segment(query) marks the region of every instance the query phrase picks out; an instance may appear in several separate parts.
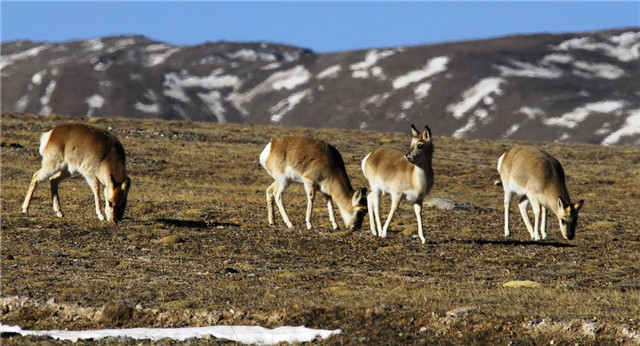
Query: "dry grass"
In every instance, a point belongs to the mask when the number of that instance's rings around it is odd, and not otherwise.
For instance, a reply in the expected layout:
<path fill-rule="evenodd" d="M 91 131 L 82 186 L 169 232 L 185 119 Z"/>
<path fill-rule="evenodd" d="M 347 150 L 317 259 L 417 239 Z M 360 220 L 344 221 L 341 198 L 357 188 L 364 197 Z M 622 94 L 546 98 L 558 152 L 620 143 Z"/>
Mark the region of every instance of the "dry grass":
<path fill-rule="evenodd" d="M 43 183 L 36 192 L 28 218 L 18 212 L 32 174 L 39 167 L 38 134 L 70 119 L 61 115 L 46 117 L 2 115 L 2 296 L 26 298 L 30 304 L 3 310 L 2 323 L 31 328 L 79 329 L 108 327 L 113 321 L 124 326 L 172 327 L 220 324 L 295 325 L 344 330 L 324 344 L 408 344 L 434 343 L 457 344 L 578 342 L 585 343 L 629 341 L 621 330 L 640 331 L 640 252 L 640 190 L 640 152 L 638 148 L 593 146 L 564 143 L 532 143 L 554 154 L 564 165 L 572 198 L 586 200 L 574 242 L 563 241 L 555 221 L 549 223 L 550 240 L 532 243 L 518 214 L 514 210 L 512 239 L 502 238 L 502 190 L 494 185 L 496 158 L 516 142 L 436 138 L 434 196 L 472 203 L 480 208 L 470 212 L 424 208 L 426 245 L 419 244 L 413 211 L 402 203 L 387 239 L 373 238 L 366 220 L 360 232 L 331 231 L 323 199 L 319 198 L 314 211 L 314 231 L 304 229 L 305 198 L 301 187 L 290 188 L 284 200 L 296 228 L 286 229 L 277 214 L 278 228 L 267 225 L 264 191 L 272 181 L 259 165 L 258 155 L 269 140 L 285 134 L 308 135 L 328 141 L 341 150 L 354 186 L 367 186 L 358 166 L 365 154 L 382 145 L 406 149 L 409 135 L 353 131 L 121 119 L 100 119 L 96 125 L 113 130 L 126 146 L 132 185 L 126 219 L 117 226 L 97 221 L 89 188 L 80 177 L 62 183 L 60 193 L 65 219 L 57 219 L 51 209 L 48 187 Z M 127 307 L 125 318 L 102 319 L 97 311 L 113 301 Z M 508 288 L 501 285 L 512 280 L 532 280 L 542 284 L 536 288 Z M 601 326 L 595 336 L 586 335 L 580 324 L 594 320 Z M 53 313 L 46 301 L 53 299 L 68 313 Z M 446 313 L 460 307 L 471 307 L 459 315 Z"/>

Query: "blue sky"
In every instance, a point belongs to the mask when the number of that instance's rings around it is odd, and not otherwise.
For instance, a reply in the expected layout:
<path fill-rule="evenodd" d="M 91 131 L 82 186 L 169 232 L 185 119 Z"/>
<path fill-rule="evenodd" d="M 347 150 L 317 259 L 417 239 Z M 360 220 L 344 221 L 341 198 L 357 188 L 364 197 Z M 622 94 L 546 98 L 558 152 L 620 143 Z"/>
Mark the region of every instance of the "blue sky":
<path fill-rule="evenodd" d="M 2 1 L 0 39 L 4 42 L 19 39 L 38 41 L 62 41 L 125 34 L 141 34 L 156 40 L 181 45 L 190 45 L 213 41 L 263 41 L 290 44 L 322 52 L 405 45 L 414 45 L 492 37 L 523 33 L 584 31 L 635 26 L 640 26 L 640 1 L 572 2 L 541 1 L 535 2 L 487 2 L 483 1 L 463 2 L 320 2 L 148 2 L 22 2 Z"/>

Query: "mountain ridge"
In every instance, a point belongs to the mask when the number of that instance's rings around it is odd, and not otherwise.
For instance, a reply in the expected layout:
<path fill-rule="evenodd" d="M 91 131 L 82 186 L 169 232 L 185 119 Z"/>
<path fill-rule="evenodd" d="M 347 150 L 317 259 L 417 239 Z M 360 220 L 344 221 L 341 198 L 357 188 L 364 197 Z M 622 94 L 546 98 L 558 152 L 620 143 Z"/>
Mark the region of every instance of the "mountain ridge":
<path fill-rule="evenodd" d="M 80 117 L 115 116 L 320 127 L 358 128 L 380 131 L 405 131 L 409 123 L 429 124 L 437 135 L 488 139 L 507 138 L 527 140 L 573 141 L 597 144 L 640 145 L 640 27 L 598 31 L 554 34 L 523 34 L 477 40 L 323 53 L 315 53 L 311 49 L 276 43 L 221 41 L 182 46 L 156 41 L 141 35 L 105 37 L 56 43 L 17 41 L 2 43 L 2 111 L 41 114 L 56 112 Z"/>

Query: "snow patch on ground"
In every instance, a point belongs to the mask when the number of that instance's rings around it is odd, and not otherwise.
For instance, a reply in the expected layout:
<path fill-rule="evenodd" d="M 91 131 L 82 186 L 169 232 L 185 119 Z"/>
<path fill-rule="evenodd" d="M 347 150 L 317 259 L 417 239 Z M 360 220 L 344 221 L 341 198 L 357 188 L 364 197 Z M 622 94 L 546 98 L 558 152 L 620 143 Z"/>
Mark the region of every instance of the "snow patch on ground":
<path fill-rule="evenodd" d="M 99 95 L 95 94 L 86 99 L 86 103 L 88 104 L 90 108 L 102 108 L 104 104 L 105 101 L 103 97 Z"/>
<path fill-rule="evenodd" d="M 0 56 L 0 70 L 4 70 L 4 68 L 14 63 L 19 60 L 37 56 L 40 52 L 50 47 L 51 47 L 50 43 L 45 45 L 37 46 L 27 50 L 21 52 L 8 55 L 4 55 Z M 5 76 L 4 72 L 2 75 Z"/>
<path fill-rule="evenodd" d="M 40 85 L 42 81 L 43 76 L 46 74 L 46 70 L 41 70 L 33 75 L 31 79 L 31 83 L 35 85 Z"/>
<path fill-rule="evenodd" d="M 318 79 L 332 78 L 336 78 L 341 70 L 343 68 L 339 65 L 334 65 L 325 69 L 319 73 L 316 77 Z"/>
<path fill-rule="evenodd" d="M 494 100 L 489 96 L 493 94 L 500 95 L 503 93 L 501 86 L 507 80 L 497 77 L 490 77 L 482 80 L 472 87 L 463 93 L 463 100 L 457 103 L 448 106 L 447 110 L 452 113 L 455 118 L 459 119 L 463 117 L 468 111 L 477 106 L 482 102 L 492 104 Z"/>
<path fill-rule="evenodd" d="M 216 118 L 219 123 L 226 123 L 227 121 L 225 115 L 226 110 L 222 102 L 222 97 L 221 93 L 217 90 L 213 90 L 207 93 L 197 93 L 197 96 L 202 100 L 209 110 Z"/>
<path fill-rule="evenodd" d="M 23 112 L 26 108 L 28 104 L 28 97 L 27 95 L 23 95 L 15 104 L 16 112 Z"/>
<path fill-rule="evenodd" d="M 40 99 L 41 106 L 40 115 L 50 114 L 52 110 L 52 109 L 49 104 L 53 92 L 56 86 L 56 81 L 52 80 L 47 86 L 44 94 Z"/>
<path fill-rule="evenodd" d="M 640 109 L 630 111 L 624 123 L 620 128 L 603 139 L 601 144 L 606 145 L 613 145 L 618 143 L 622 137 L 640 134 Z"/>
<path fill-rule="evenodd" d="M 446 71 L 448 63 L 450 59 L 445 56 L 439 56 L 431 59 L 422 69 L 414 71 L 409 72 L 394 79 L 392 85 L 394 89 L 398 89 L 403 88 L 413 83 L 421 81 L 436 74 Z"/>
<path fill-rule="evenodd" d="M 261 66 L 261 70 L 273 70 L 278 68 L 282 65 L 278 62 L 274 62 L 266 65 L 262 67 Z"/>
<path fill-rule="evenodd" d="M 594 113 L 610 113 L 622 110 L 626 103 L 623 101 L 616 100 L 618 101 L 604 101 L 587 104 L 581 107 L 574 108 L 574 110 L 559 117 L 555 117 L 544 119 L 543 122 L 545 125 L 558 126 L 568 128 L 574 128 L 583 121 L 590 115 Z"/>
<path fill-rule="evenodd" d="M 147 60 L 145 66 L 149 67 L 151 66 L 155 66 L 159 64 L 163 63 L 172 55 L 180 50 L 179 48 L 172 48 L 160 53 L 156 54 L 152 54 L 147 57 Z"/>
<path fill-rule="evenodd" d="M 379 79 L 384 79 L 384 75 L 380 67 L 374 66 L 382 59 L 393 55 L 396 53 L 392 50 L 386 50 L 382 51 L 372 50 L 367 52 L 364 61 L 350 65 L 350 68 L 352 72 L 352 77 L 361 79 L 368 78 L 371 76 L 381 78 Z"/>
<path fill-rule="evenodd" d="M 312 95 L 312 90 L 309 88 L 304 90 L 290 95 L 288 98 L 281 101 L 270 109 L 272 113 L 271 120 L 272 123 L 277 123 L 281 121 L 284 115 L 290 111 L 305 98 Z"/>
<path fill-rule="evenodd" d="M 610 37 L 607 42 L 594 42 L 593 39 L 586 37 L 570 39 L 559 44 L 555 49 L 565 51 L 574 50 L 584 50 L 601 52 L 609 56 L 624 62 L 636 60 L 640 58 L 640 32 L 629 31 L 619 35 Z"/>
<path fill-rule="evenodd" d="M 284 89 L 291 90 L 298 86 L 302 84 L 307 83 L 311 76 L 308 70 L 304 66 L 300 65 L 289 70 L 278 72 L 268 78 L 271 82 L 273 89 L 278 90 Z"/>
<path fill-rule="evenodd" d="M 185 89 L 189 88 L 218 89 L 228 87 L 238 88 L 242 82 L 238 77 L 230 75 L 222 75 L 222 69 L 214 70 L 210 75 L 202 77 L 173 73 L 169 73 L 165 75 L 165 80 L 163 83 L 164 95 L 183 102 L 189 102 L 189 98 L 185 92 Z"/>
<path fill-rule="evenodd" d="M 518 131 L 521 126 L 521 124 L 513 124 L 503 135 L 502 137 L 504 138 L 508 138 L 516 132 Z"/>
<path fill-rule="evenodd" d="M 319 337 L 325 339 L 335 334 L 342 334 L 341 330 L 330 330 L 312 329 L 304 327 L 281 327 L 273 329 L 269 329 L 257 326 L 219 326 L 172 328 L 145 328 L 111 329 L 78 331 L 60 330 L 48 330 L 44 331 L 32 330 L 24 330 L 17 326 L 11 326 L 0 324 L 1 333 L 10 332 L 17 333 L 24 336 L 29 335 L 44 335 L 60 340 L 76 340 L 99 339 L 107 337 L 128 337 L 138 340 L 156 340 L 168 338 L 178 341 L 182 341 L 192 338 L 202 338 L 210 335 L 216 338 L 225 339 L 246 344 L 269 344 L 309 342 Z"/>
<path fill-rule="evenodd" d="M 276 56 L 272 54 L 262 52 L 258 52 L 250 49 L 242 49 L 232 53 L 227 53 L 226 56 L 231 59 L 238 60 L 249 61 L 254 62 L 259 60 L 264 61 L 268 61 L 272 62 L 277 60 Z"/>
<path fill-rule="evenodd" d="M 112 53 L 119 50 L 127 47 L 132 45 L 136 43 L 135 39 L 131 38 L 126 38 L 128 39 L 123 39 L 119 40 L 111 47 L 107 50 L 107 52 Z"/>
<path fill-rule="evenodd" d="M 581 61 L 576 61 L 573 66 L 578 70 L 574 70 L 574 74 L 582 77 L 589 78 L 589 79 L 593 77 L 608 79 L 616 79 L 623 76 L 626 72 L 624 70 L 614 65 L 605 63 L 592 63 Z"/>
<path fill-rule="evenodd" d="M 417 101 L 418 101 L 428 96 L 429 93 L 432 87 L 432 83 L 428 82 L 423 82 L 415 87 L 414 90 L 414 96 L 416 100 Z"/>
<path fill-rule="evenodd" d="M 464 136 L 467 133 L 476 128 L 476 119 L 472 117 L 471 117 L 465 126 L 456 130 L 452 135 L 452 137 L 457 138 Z"/>
<path fill-rule="evenodd" d="M 542 58 L 540 62 L 543 64 L 550 64 L 554 63 L 561 64 L 566 64 L 570 63 L 574 60 L 573 57 L 567 54 L 562 54 L 554 53 L 552 54 L 546 55 L 546 56 Z"/>
<path fill-rule="evenodd" d="M 524 114 L 529 120 L 532 120 L 538 117 L 544 116 L 545 112 L 540 108 L 533 107 L 523 106 L 515 112 Z"/>
<path fill-rule="evenodd" d="M 364 101 L 361 105 L 360 108 L 364 108 L 369 105 L 374 105 L 375 107 L 379 107 L 392 95 L 388 92 L 385 93 L 381 95 L 375 95 L 371 96 Z"/>
<path fill-rule="evenodd" d="M 135 109 L 145 113 L 158 113 L 159 111 L 159 105 L 157 104 L 144 104 L 140 102 L 135 102 L 134 107 Z"/>
<path fill-rule="evenodd" d="M 94 51 L 98 51 L 104 48 L 104 44 L 101 40 L 100 38 L 95 38 L 88 40 L 84 41 L 82 45 L 87 49 L 85 50 Z"/>
<path fill-rule="evenodd" d="M 165 44 L 161 43 L 159 44 L 151 44 L 143 48 L 142 51 L 147 52 L 151 52 L 164 51 L 170 48 L 171 47 Z"/>
<path fill-rule="evenodd" d="M 562 71 L 553 66 L 542 66 L 515 60 L 511 61 L 512 67 L 497 65 L 493 67 L 497 68 L 501 72 L 501 76 L 506 77 L 524 77 L 535 78 L 554 79 L 562 76 Z"/>

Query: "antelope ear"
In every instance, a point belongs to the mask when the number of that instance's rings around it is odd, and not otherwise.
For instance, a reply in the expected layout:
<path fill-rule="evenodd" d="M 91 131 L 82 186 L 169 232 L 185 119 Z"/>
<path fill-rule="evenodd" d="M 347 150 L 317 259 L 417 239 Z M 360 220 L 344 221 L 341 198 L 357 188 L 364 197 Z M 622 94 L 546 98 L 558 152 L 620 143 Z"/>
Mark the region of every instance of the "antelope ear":
<path fill-rule="evenodd" d="M 122 189 L 128 192 L 128 191 L 130 187 L 130 179 L 127 175 L 121 185 L 121 187 Z"/>
<path fill-rule="evenodd" d="M 578 203 L 574 204 L 574 208 L 577 212 L 578 211 L 582 208 L 584 201 L 585 200 L 580 200 Z"/>
<path fill-rule="evenodd" d="M 559 210 L 563 210 L 565 209 L 567 204 L 566 204 L 562 198 L 562 197 L 559 196 L 558 199 L 558 208 Z"/>
<path fill-rule="evenodd" d="M 413 124 L 411 124 L 411 128 L 412 134 L 415 138 L 416 137 L 420 135 L 420 133 Z"/>
<path fill-rule="evenodd" d="M 423 137 L 425 141 L 430 141 L 432 137 L 432 134 L 430 128 L 427 126 L 425 126 L 423 133 Z"/>
<path fill-rule="evenodd" d="M 367 189 L 365 188 L 359 188 L 354 194 L 352 200 L 353 205 L 358 205 L 365 198 L 367 191 Z"/>

